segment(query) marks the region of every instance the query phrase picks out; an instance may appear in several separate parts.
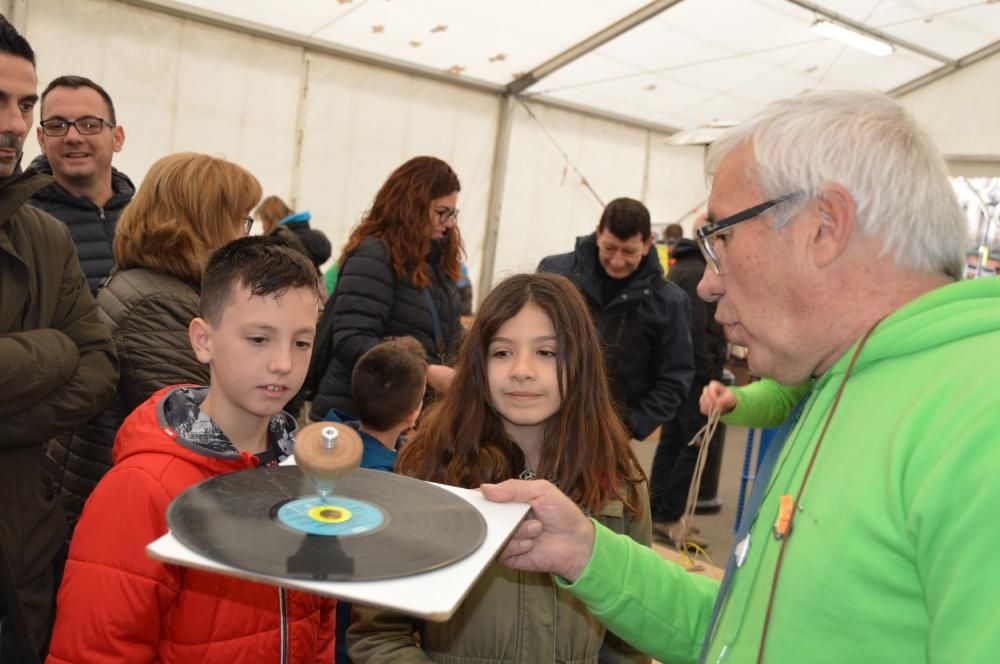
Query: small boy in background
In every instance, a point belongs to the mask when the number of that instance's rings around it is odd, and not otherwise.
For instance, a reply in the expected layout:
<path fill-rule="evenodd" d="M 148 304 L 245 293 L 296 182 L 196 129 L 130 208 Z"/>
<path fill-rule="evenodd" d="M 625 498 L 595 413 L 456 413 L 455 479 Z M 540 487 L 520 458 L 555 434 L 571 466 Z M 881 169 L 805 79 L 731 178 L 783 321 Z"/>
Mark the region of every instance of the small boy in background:
<path fill-rule="evenodd" d="M 328 412 L 325 421 L 342 422 L 359 431 L 363 443 L 362 468 L 390 471 L 394 470 L 400 436 L 415 425 L 422 409 L 426 383 L 427 363 L 423 346 L 413 337 L 400 337 L 382 343 L 372 348 L 359 358 L 352 373 L 352 396 L 360 419 L 356 421 L 345 421 L 340 413 L 334 410 Z M 351 604 L 340 601 L 336 611 L 336 664 L 350 664 L 346 648 L 345 634 L 351 620 Z"/>
<path fill-rule="evenodd" d="M 155 662 L 187 664 L 194 662 L 288 662 L 316 664 L 333 658 L 334 600 L 148 559 L 144 547 L 167 532 L 165 514 L 171 500 L 192 484 L 221 474 L 275 464 L 291 454 L 296 423 L 282 408 L 301 387 L 310 359 L 320 298 L 316 269 L 304 256 L 272 239 L 258 236 L 234 240 L 213 253 L 203 274 L 199 317 L 190 322 L 189 335 L 197 359 L 210 367 L 209 387 L 182 385 L 161 389 L 124 421 L 113 446 L 114 467 L 101 480 L 87 502 L 73 538 L 57 605 L 57 616 L 48 662 Z"/>

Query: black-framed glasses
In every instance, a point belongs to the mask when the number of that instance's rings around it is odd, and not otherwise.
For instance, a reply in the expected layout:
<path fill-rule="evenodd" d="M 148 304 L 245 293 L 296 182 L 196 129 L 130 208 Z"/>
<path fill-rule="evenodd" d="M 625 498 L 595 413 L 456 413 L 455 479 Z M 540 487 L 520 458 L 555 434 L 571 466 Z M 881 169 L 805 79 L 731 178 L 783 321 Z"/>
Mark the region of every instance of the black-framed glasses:
<path fill-rule="evenodd" d="M 84 116 L 73 121 L 57 118 L 42 121 L 40 125 L 44 134 L 51 137 L 61 137 L 67 134 L 71 125 L 75 127 L 78 132 L 83 135 L 93 135 L 101 133 L 104 127 L 114 128 L 116 125 L 101 118 L 90 116 Z"/>
<path fill-rule="evenodd" d="M 254 219 L 251 215 L 247 215 L 244 221 L 243 234 L 245 236 L 250 234 L 252 227 L 254 223 Z"/>
<path fill-rule="evenodd" d="M 713 270 L 718 275 L 722 274 L 721 265 L 710 238 L 719 232 L 740 223 L 756 218 L 780 204 L 798 195 L 801 192 L 794 192 L 765 202 L 744 210 L 720 220 L 700 227 L 695 231 L 701 248 Z"/>
<path fill-rule="evenodd" d="M 435 208 L 434 212 L 438 215 L 439 222 L 443 225 L 447 225 L 449 223 L 458 223 L 459 209 L 455 208 L 451 208 L 444 206 Z"/>

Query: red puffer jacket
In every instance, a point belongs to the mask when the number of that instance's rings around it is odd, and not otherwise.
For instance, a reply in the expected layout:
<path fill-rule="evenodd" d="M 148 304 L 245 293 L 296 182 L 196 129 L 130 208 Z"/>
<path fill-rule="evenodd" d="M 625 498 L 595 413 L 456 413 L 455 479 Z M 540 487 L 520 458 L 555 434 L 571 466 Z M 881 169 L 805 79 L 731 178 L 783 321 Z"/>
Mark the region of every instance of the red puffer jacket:
<path fill-rule="evenodd" d="M 114 443 L 114 465 L 88 499 L 72 541 L 65 576 L 57 598 L 57 616 L 48 663 L 156 662 L 186 664 L 304 663 L 333 662 L 335 600 L 155 561 L 146 555 L 145 546 L 166 533 L 165 513 L 171 500 L 188 487 L 212 476 L 258 466 L 257 457 L 237 450 L 221 433 L 205 448 L 204 438 L 179 434 L 177 418 L 197 416 L 202 391 L 174 387 L 158 391 L 125 420 Z"/>

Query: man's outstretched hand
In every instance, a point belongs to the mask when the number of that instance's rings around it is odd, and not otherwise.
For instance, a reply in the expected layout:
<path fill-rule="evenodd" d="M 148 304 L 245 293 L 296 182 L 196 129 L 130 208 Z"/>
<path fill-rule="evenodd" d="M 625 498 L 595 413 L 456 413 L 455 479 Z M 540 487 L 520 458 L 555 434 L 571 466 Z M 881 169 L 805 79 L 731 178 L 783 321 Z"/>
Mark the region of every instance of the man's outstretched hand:
<path fill-rule="evenodd" d="M 499 484 L 483 484 L 480 488 L 486 498 L 494 502 L 525 502 L 531 505 L 532 511 L 520 526 L 499 556 L 499 561 L 514 569 L 555 574 L 571 582 L 577 579 L 590 559 L 595 537 L 593 525 L 576 505 L 552 484 L 543 480 L 526 481 L 520 480 L 508 480 Z"/>

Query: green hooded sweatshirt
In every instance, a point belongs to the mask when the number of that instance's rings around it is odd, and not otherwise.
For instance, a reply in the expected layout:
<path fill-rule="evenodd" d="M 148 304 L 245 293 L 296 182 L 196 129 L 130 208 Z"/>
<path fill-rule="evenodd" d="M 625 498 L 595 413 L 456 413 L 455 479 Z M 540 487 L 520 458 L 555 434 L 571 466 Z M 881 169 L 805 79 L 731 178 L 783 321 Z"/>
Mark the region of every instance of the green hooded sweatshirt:
<path fill-rule="evenodd" d="M 955 283 L 929 292 L 893 313 L 877 326 L 858 358 L 823 440 L 794 518 L 776 587 L 763 661 L 774 663 L 841 663 L 994 662 L 1000 657 L 1000 508 L 1000 396 L 996 371 L 1000 349 L 1000 278 Z M 593 557 L 571 589 L 614 633 L 664 662 L 694 662 L 708 637 L 707 663 L 756 662 L 781 543 L 773 533 L 781 495 L 795 496 L 855 348 L 851 349 L 818 380 L 783 448 L 751 531 L 745 558 L 736 570 L 712 635 L 706 634 L 719 583 L 689 573 L 598 527 Z"/>

